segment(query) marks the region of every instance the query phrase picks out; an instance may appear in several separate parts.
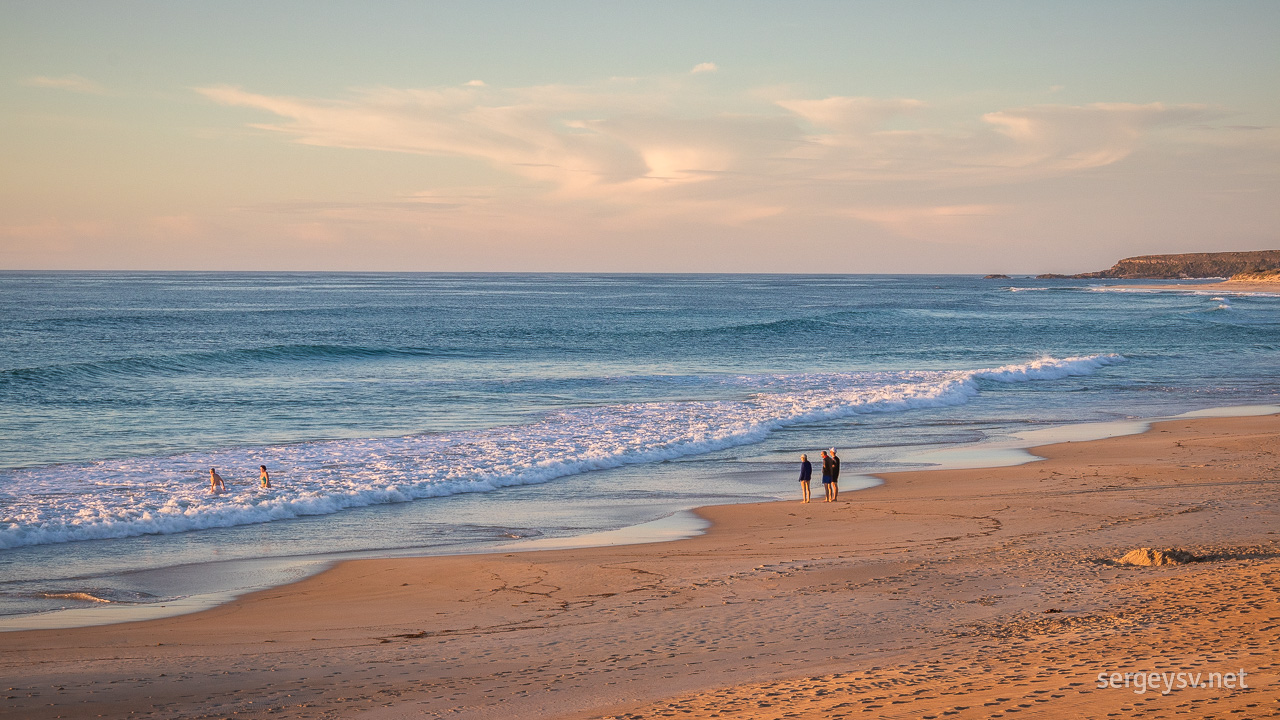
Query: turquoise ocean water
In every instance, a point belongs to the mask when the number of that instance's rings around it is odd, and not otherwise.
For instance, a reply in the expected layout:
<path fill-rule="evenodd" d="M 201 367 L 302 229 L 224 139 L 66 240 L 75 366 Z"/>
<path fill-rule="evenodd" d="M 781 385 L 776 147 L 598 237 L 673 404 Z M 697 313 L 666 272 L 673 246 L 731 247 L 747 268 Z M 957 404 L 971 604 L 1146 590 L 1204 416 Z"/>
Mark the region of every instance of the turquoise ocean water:
<path fill-rule="evenodd" d="M 139 606 L 292 578 L 313 558 L 478 550 L 519 539 L 567 537 L 642 523 L 699 505 L 791 497 L 799 453 L 839 446 L 848 488 L 859 486 L 861 473 L 921 466 L 920 450 L 995 441 L 1026 430 L 1075 423 L 1164 416 L 1210 407 L 1275 404 L 1280 398 L 1280 296 L 1273 293 L 1222 294 L 1189 282 L 1174 292 L 1104 287 L 1101 281 L 986 280 L 965 276 L 546 275 L 129 273 L 0 273 L 0 616 L 108 605 Z M 227 494 L 208 493 L 210 466 L 229 481 Z M 260 463 L 273 473 L 270 491 L 256 486 Z"/>

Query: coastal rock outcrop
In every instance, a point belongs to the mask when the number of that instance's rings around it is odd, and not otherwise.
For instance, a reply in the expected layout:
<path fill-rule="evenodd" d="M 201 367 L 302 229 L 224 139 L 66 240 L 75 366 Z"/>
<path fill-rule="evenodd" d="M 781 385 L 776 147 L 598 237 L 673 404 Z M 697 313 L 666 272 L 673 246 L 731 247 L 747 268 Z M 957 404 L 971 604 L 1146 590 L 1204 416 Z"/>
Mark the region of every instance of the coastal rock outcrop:
<path fill-rule="evenodd" d="M 1179 565 L 1200 560 L 1194 554 L 1177 549 L 1170 549 L 1160 550 L 1149 548 L 1139 548 L 1130 551 L 1115 562 L 1122 565 L 1145 566 Z"/>
<path fill-rule="evenodd" d="M 1269 270 L 1271 271 L 1249 272 L 1238 273 L 1230 277 L 1230 281 L 1256 283 L 1275 283 L 1280 284 L 1280 270 Z"/>
<path fill-rule="evenodd" d="M 1280 249 L 1263 251 L 1200 253 L 1137 256 L 1123 259 L 1107 270 L 1073 275 L 1042 275 L 1041 278 L 1088 278 L 1153 279 L 1226 278 L 1257 281 L 1271 281 L 1239 277 L 1243 274 L 1263 273 L 1270 276 L 1280 272 Z"/>

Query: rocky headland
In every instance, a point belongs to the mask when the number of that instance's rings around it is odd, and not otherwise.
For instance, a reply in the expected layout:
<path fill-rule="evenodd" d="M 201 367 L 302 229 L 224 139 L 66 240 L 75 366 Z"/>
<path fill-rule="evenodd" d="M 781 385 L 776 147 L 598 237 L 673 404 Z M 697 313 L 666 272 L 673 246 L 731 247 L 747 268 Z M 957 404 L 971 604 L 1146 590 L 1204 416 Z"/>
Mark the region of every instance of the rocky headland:
<path fill-rule="evenodd" d="M 1065 278 L 1163 279 L 1227 278 L 1233 281 L 1242 281 L 1254 283 L 1267 282 L 1280 282 L 1280 249 L 1242 252 L 1191 253 L 1137 256 L 1123 259 L 1107 270 L 1072 275 L 1046 274 L 1037 277 L 1044 279 Z"/>
<path fill-rule="evenodd" d="M 1230 278 L 1229 282 L 1268 283 L 1280 283 L 1280 270 L 1268 270 L 1270 271 L 1250 272 L 1244 272 L 1235 274 Z"/>

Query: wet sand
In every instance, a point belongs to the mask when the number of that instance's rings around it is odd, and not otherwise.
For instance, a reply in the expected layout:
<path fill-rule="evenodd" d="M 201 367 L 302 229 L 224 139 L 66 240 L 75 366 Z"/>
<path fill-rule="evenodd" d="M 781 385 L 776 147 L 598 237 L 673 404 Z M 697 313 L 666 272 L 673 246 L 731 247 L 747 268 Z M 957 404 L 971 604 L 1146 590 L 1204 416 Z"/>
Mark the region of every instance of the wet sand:
<path fill-rule="evenodd" d="M 1188 291 L 1258 293 L 1280 293 L 1280 281 L 1245 281 L 1228 280 L 1219 282 L 1203 284 L 1151 284 L 1116 286 L 1110 286 L 1115 289 L 1177 290 Z"/>
<path fill-rule="evenodd" d="M 1213 285 L 1214 288 L 1223 290 L 1241 292 L 1269 292 L 1271 293 L 1280 292 L 1280 281 L 1258 281 L 1236 280 L 1229 280 Z"/>
<path fill-rule="evenodd" d="M 843 495 L 837 504 L 786 502 L 703 508 L 714 527 L 704 536 L 669 543 L 473 556 L 353 561 L 290 586 L 263 591 L 209 611 L 137 624 L 0 634 L 0 671 L 5 691 L 0 717 L 330 718 L 877 717 L 914 718 L 1073 717 L 1267 717 L 1280 710 L 1280 415 L 1159 422 L 1146 434 L 1039 448 L 1046 460 L 1015 467 L 887 474 L 883 486 Z M 1099 672 L 1234 673 L 1244 669 L 1247 688 L 1099 689 Z M 1182 565 L 1132 568 L 1111 561 L 1137 547 L 1181 548 L 1202 559 Z"/>

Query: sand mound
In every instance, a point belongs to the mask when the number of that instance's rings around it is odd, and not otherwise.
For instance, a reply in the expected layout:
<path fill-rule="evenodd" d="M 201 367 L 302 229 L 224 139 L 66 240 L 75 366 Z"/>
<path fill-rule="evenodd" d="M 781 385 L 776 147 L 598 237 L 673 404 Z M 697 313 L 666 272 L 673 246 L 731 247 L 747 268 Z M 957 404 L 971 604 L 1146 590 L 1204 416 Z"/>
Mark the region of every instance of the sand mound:
<path fill-rule="evenodd" d="M 1157 550 L 1150 548 L 1139 548 L 1130 551 L 1116 562 L 1122 565 L 1145 566 L 1177 565 L 1196 561 L 1198 557 L 1191 553 L 1177 549 Z"/>

